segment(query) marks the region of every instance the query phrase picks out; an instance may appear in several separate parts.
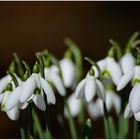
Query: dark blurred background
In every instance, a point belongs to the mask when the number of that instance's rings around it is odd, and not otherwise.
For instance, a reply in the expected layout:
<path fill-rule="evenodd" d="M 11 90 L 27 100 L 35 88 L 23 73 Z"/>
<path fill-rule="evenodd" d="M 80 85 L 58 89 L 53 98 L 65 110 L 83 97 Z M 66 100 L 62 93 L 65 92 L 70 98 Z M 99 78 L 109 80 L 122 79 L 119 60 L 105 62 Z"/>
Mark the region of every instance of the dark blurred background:
<path fill-rule="evenodd" d="M 30 63 L 32 63 L 35 58 L 34 53 L 41 50 L 46 49 L 53 53 L 60 58 L 61 58 L 66 47 L 63 41 L 64 37 L 71 37 L 78 45 L 81 49 L 83 56 L 88 56 L 97 59 L 103 58 L 106 54 L 107 50 L 110 46 L 108 39 L 110 38 L 114 38 L 119 41 L 123 48 L 126 41 L 131 34 L 136 31 L 140 31 L 140 2 L 0 2 L 0 75 L 2 76 L 5 72 L 8 66 L 11 61 L 13 52 L 17 52 L 23 59 Z M 14 122 L 8 119 L 4 113 L 0 113 L 0 138 L 19 138 L 18 122 Z M 99 123 L 98 128 L 100 129 L 101 125 Z M 100 132 L 99 135 L 100 138 Z"/>

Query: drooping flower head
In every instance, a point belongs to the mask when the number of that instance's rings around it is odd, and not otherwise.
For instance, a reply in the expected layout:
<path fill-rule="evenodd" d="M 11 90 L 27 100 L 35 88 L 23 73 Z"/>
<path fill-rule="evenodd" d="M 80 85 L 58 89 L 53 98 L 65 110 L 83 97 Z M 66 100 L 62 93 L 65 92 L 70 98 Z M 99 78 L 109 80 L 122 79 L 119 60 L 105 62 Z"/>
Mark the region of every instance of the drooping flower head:
<path fill-rule="evenodd" d="M 76 96 L 76 98 L 83 98 L 83 97 L 85 98 L 87 102 L 89 102 L 93 99 L 96 94 L 98 95 L 98 97 L 105 101 L 106 96 L 105 95 L 105 91 L 104 87 L 102 83 L 98 78 L 98 77 L 95 76 L 93 67 L 92 66 L 87 74 L 86 78 L 81 81 L 78 85 L 75 92 Z"/>

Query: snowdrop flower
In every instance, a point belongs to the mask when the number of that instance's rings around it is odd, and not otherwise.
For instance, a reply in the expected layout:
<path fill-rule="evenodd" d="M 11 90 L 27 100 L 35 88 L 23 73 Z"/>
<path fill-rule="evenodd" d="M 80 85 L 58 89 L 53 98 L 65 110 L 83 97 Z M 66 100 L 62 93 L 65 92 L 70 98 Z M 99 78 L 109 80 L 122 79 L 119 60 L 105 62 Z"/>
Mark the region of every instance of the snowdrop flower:
<path fill-rule="evenodd" d="M 78 85 L 76 89 L 76 92 L 75 92 L 77 100 L 79 98 L 85 97 L 86 101 L 89 102 L 93 99 L 96 93 L 97 93 L 97 94 L 101 99 L 105 101 L 105 92 L 103 84 L 102 85 L 101 81 L 98 80 L 97 77 L 94 76 L 94 72 L 93 68 L 91 68 L 85 79 L 82 80 Z"/>
<path fill-rule="evenodd" d="M 140 121 L 140 111 L 136 112 L 138 113 L 133 112 L 129 103 L 128 103 L 125 110 L 124 114 L 124 118 L 128 118 L 127 119 L 133 116 L 134 114 L 134 118 L 138 121 Z"/>
<path fill-rule="evenodd" d="M 75 65 L 71 59 L 69 58 L 63 58 L 60 62 L 61 71 L 62 73 L 62 77 L 65 87 L 69 88 L 72 87 L 73 83 L 75 82 L 76 70 Z"/>
<path fill-rule="evenodd" d="M 107 90 L 106 93 L 106 103 L 105 101 L 108 112 L 109 111 L 113 108 L 114 108 L 116 113 L 118 114 L 116 115 L 119 115 L 121 107 L 121 100 L 119 96 L 112 90 Z"/>
<path fill-rule="evenodd" d="M 109 51 L 108 56 L 105 58 L 97 62 L 97 64 L 104 75 L 105 76 L 111 78 L 114 84 L 117 85 L 118 85 L 120 78 L 121 80 L 122 74 L 121 69 L 119 64 L 118 64 L 114 58 L 112 52 L 113 54 L 112 50 L 113 52 L 112 47 Z M 99 74 L 96 67 L 94 67 L 95 74 L 96 78 Z"/>
<path fill-rule="evenodd" d="M 1 110 L 6 112 L 6 113 L 11 120 L 18 120 L 20 112 L 18 106 L 14 106 L 12 109 L 8 110 L 6 110 L 6 108 L 7 100 L 8 100 L 10 95 L 12 91 L 8 90 L 6 90 L 6 91 L 0 94 L 0 100 L 1 106 Z"/>
<path fill-rule="evenodd" d="M 103 101 L 99 98 L 95 101 L 91 101 L 93 102 L 88 103 L 87 108 L 89 114 L 92 119 L 94 120 L 103 116 L 104 112 L 103 111 Z"/>
<path fill-rule="evenodd" d="M 13 90 L 10 94 L 6 101 L 6 105 L 5 106 L 6 110 L 10 110 L 16 106 L 19 106 L 20 109 L 25 109 L 26 108 L 28 104 L 26 103 L 20 103 L 20 97 L 24 87 L 24 85 L 23 87 L 24 83 L 23 81 L 22 85 L 20 85 Z"/>
<path fill-rule="evenodd" d="M 106 57 L 106 58 L 99 61 L 97 63 L 101 70 L 103 72 L 105 76 L 110 77 L 115 85 L 117 85 L 118 84 L 120 79 L 121 79 L 122 75 L 121 69 L 119 65 L 115 60 L 113 57 L 108 57 L 110 56 Z"/>
<path fill-rule="evenodd" d="M 70 112 L 73 118 L 74 117 L 75 117 L 80 113 L 81 109 L 81 100 L 75 98 L 75 94 L 74 93 L 71 95 L 70 96 L 68 99 L 68 104 L 70 111 Z M 64 113 L 65 117 L 68 117 L 68 114 L 67 109 L 68 108 L 64 107 Z"/>
<path fill-rule="evenodd" d="M 45 79 L 52 82 L 55 87 L 60 95 L 63 96 L 67 95 L 66 94 L 66 91 L 64 87 L 63 83 L 60 77 L 59 72 L 60 72 L 58 67 L 54 65 L 53 65 L 49 67 L 45 67 L 44 71 L 45 75 Z"/>
<path fill-rule="evenodd" d="M 123 73 L 126 74 L 127 73 L 134 68 L 135 64 L 135 59 L 132 53 L 130 52 L 126 52 L 122 58 L 121 57 L 120 63 Z"/>
<path fill-rule="evenodd" d="M 32 99 L 35 104 L 39 109 L 43 111 L 47 109 L 46 108 L 43 96 L 43 90 L 45 94 L 46 94 L 48 103 L 56 104 L 55 103 L 56 101 L 54 93 L 51 87 L 47 81 L 41 77 L 38 70 L 38 65 L 36 64 L 35 63 L 34 69 L 37 69 L 37 71 L 35 70 L 37 73 L 32 73 L 32 74 L 25 82 L 23 90 L 20 97 L 20 102 L 23 103 L 24 103 Z"/>
<path fill-rule="evenodd" d="M 113 91 L 112 90 L 108 90 L 107 92 L 106 90 L 106 101 L 105 101 L 108 113 L 110 111 L 111 111 L 112 108 L 114 108 L 116 113 L 119 115 L 119 114 L 121 107 L 121 100 L 119 96 Z M 89 103 L 87 107 L 89 115 L 93 118 L 91 119 L 96 119 L 104 115 L 103 101 L 99 98 L 97 100 Z"/>
<path fill-rule="evenodd" d="M 2 93 L 6 88 L 9 82 L 12 80 L 10 75 L 9 74 L 0 79 L 0 93 Z M 18 81 L 19 84 L 23 83 L 22 82 L 20 78 L 14 73 L 14 75 Z M 12 82 L 13 86 L 15 87 L 14 83 L 13 85 L 13 80 Z"/>
<path fill-rule="evenodd" d="M 134 68 L 122 76 L 122 79 L 121 77 L 119 84 L 118 82 L 117 91 L 118 91 L 122 90 L 133 78 L 133 84 L 134 84 L 140 81 L 140 66 L 138 65 L 137 64 Z"/>

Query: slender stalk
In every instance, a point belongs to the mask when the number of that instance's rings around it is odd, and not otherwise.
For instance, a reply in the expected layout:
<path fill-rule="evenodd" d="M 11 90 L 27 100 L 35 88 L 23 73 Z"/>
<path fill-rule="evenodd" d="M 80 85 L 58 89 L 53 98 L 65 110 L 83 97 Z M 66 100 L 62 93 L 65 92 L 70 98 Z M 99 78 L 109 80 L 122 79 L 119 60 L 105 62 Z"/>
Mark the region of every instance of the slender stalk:
<path fill-rule="evenodd" d="M 136 139 L 137 137 L 137 123 L 135 119 L 133 121 L 133 138 Z"/>
<path fill-rule="evenodd" d="M 71 135 L 73 139 L 77 139 L 78 138 L 77 135 L 76 127 L 74 121 L 73 117 L 71 115 L 68 103 L 67 102 L 66 98 L 64 98 L 64 101 L 67 109 L 68 115 L 68 120 L 71 133 Z"/>
<path fill-rule="evenodd" d="M 21 139 L 25 139 L 26 138 L 25 134 L 25 130 L 24 127 L 25 129 L 22 116 L 22 112 L 20 110 L 20 119 L 19 117 L 20 130 Z"/>
<path fill-rule="evenodd" d="M 33 124 L 32 111 L 32 103 L 30 103 L 29 106 L 29 130 L 30 136 L 34 136 L 33 131 L 34 133 L 33 128 Z"/>
<path fill-rule="evenodd" d="M 105 136 L 107 139 L 111 137 L 110 136 L 109 131 L 110 133 L 109 128 L 108 115 L 106 105 L 104 102 L 104 118 L 103 116 L 104 120 L 104 124 L 105 132 Z"/>

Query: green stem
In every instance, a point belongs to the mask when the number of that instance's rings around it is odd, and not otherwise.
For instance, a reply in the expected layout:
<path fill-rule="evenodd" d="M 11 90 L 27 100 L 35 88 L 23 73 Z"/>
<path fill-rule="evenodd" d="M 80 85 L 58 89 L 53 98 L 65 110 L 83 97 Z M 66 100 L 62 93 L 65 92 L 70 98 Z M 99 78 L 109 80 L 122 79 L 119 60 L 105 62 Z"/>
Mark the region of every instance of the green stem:
<path fill-rule="evenodd" d="M 137 137 L 137 123 L 135 119 L 133 121 L 133 138 L 136 139 Z"/>
<path fill-rule="evenodd" d="M 67 109 L 68 115 L 68 120 L 71 133 L 72 139 L 77 139 L 78 138 L 77 135 L 76 127 L 74 121 L 73 116 L 72 118 L 71 114 L 68 103 L 67 102 L 66 98 L 64 98 L 64 101 Z"/>
<path fill-rule="evenodd" d="M 29 106 L 29 126 L 30 136 L 34 137 L 32 136 L 34 136 L 33 131 L 34 133 L 33 124 L 32 111 L 32 103 L 30 103 Z"/>
<path fill-rule="evenodd" d="M 110 134 L 109 131 L 110 133 L 109 128 L 108 115 L 106 105 L 105 103 L 103 104 L 104 108 L 104 118 L 103 116 L 104 120 L 104 124 L 105 132 L 105 136 L 108 140 L 110 138 Z"/>
<path fill-rule="evenodd" d="M 24 127 L 25 129 L 23 121 L 22 112 L 20 110 L 20 116 L 19 120 L 20 128 L 21 139 L 25 139 L 26 138 L 25 135 L 25 131 Z"/>

